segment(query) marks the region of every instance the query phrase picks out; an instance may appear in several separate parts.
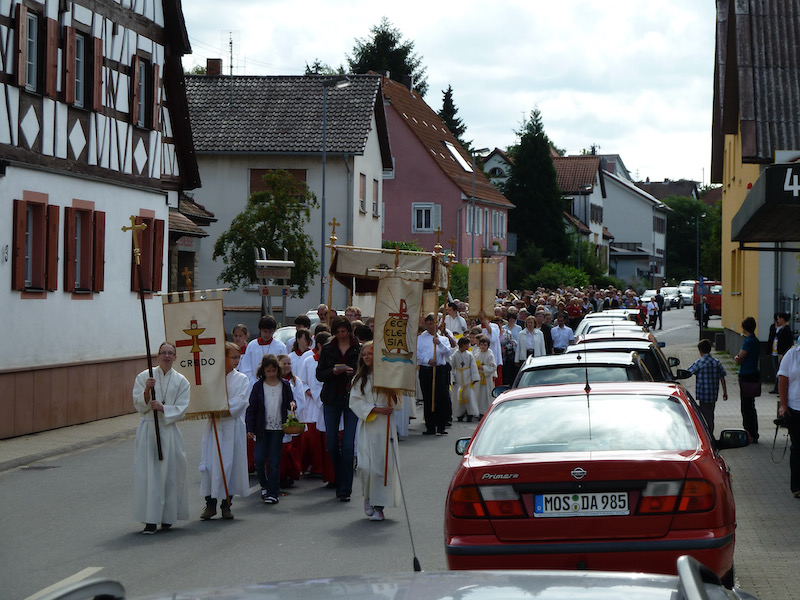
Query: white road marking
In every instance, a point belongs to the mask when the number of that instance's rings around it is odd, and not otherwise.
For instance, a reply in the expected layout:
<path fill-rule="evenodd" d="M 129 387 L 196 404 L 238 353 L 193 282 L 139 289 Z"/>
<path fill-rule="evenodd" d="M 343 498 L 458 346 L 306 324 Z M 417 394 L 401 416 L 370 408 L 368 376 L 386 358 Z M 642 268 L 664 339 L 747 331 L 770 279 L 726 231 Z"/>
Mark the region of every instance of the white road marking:
<path fill-rule="evenodd" d="M 60 588 L 87 578 L 95 574 L 103 569 L 103 567 L 87 567 L 87 568 L 48 587 L 26 598 L 25 600 L 36 600 Z"/>

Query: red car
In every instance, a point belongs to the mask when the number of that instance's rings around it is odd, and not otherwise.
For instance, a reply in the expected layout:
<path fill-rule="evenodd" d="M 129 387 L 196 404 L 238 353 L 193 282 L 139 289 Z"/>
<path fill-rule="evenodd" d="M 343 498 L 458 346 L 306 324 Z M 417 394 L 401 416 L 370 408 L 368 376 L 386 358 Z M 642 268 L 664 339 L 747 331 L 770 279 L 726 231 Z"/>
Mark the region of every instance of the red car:
<path fill-rule="evenodd" d="M 715 446 L 693 401 L 681 386 L 671 383 L 630 382 L 592 384 L 588 394 L 582 385 L 543 386 L 510 390 L 495 400 L 471 439 L 458 440 L 455 451 L 464 456 L 452 479 L 447 495 L 444 525 L 445 549 L 449 569 L 577 569 L 634 571 L 675 574 L 677 557 L 688 553 L 714 571 L 729 588 L 733 585 L 735 510 L 728 468 L 718 450 L 724 447 L 741 447 L 748 444 L 744 430 L 724 430 Z"/>

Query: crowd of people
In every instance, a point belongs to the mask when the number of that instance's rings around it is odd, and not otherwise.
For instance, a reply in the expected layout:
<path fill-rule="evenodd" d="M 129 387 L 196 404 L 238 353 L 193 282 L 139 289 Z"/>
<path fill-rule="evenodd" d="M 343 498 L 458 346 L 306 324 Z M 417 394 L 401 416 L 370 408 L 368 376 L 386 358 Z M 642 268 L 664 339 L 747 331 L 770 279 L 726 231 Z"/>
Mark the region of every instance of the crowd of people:
<path fill-rule="evenodd" d="M 278 322 L 271 316 L 261 317 L 258 336 L 248 341 L 249 332 L 244 325 L 236 325 L 226 346 L 226 379 L 230 415 L 208 423 L 201 446 L 201 494 L 207 503 L 199 518 L 206 520 L 216 516 L 219 501 L 223 519 L 232 519 L 232 498 L 249 496 L 249 473 L 257 474 L 263 504 L 278 504 L 283 490 L 305 475 L 319 477 L 341 503 L 351 501 L 355 466 L 362 484 L 365 516 L 374 521 L 384 520 L 384 510 L 398 505 L 398 439 L 408 435 L 409 420 L 416 418 L 416 404 L 422 403 L 423 436 L 445 435 L 453 420 L 472 422 L 481 418 L 491 404 L 493 387 L 512 384 L 519 368 L 528 357 L 563 353 L 575 340 L 573 330 L 588 313 L 618 308 L 642 308 L 634 290 L 564 288 L 552 291 L 543 289 L 516 294 L 499 293 L 493 315 L 470 316 L 468 304 L 457 299 L 421 319 L 417 344 L 418 380 L 416 398 L 373 388 L 373 318 L 363 318 L 358 307 L 348 307 L 342 315 L 322 304 L 317 309 L 320 322 L 312 329 L 307 313 L 295 319 L 296 334 L 290 349 L 274 337 Z M 190 385 L 174 368 L 175 348 L 166 341 L 158 350 L 158 367 L 152 376 L 146 371 L 137 376 L 133 391 L 134 407 L 143 415 L 137 432 L 134 477 L 134 518 L 145 523 L 145 535 L 188 518 L 187 463 L 178 423 L 189 405 Z M 736 358 L 742 390 L 743 423 L 754 441 L 758 441 L 757 418 L 747 383 L 758 377 L 754 319 L 742 323 L 749 336 Z M 727 399 L 723 368 L 710 354 L 710 343 L 700 348 L 701 359 L 689 369 L 698 376 L 698 397 L 705 416 L 713 423 L 713 405 L 721 382 Z M 156 460 L 153 412 L 159 415 L 164 461 Z M 658 324 L 662 306 L 654 299 L 644 309 L 652 329 Z M 789 416 L 800 410 L 800 399 L 785 400 L 781 389 L 782 414 Z M 303 432 L 292 436 L 283 432 L 289 415 L 305 425 Z M 800 471 L 800 450 L 792 455 Z M 791 373 L 793 391 L 800 376 Z"/>

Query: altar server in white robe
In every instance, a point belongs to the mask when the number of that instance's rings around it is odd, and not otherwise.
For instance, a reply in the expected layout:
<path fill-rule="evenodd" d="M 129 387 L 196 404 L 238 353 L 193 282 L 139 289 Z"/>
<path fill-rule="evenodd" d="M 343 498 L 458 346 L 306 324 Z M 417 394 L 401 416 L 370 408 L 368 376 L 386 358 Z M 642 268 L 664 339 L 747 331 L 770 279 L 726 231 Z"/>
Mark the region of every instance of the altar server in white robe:
<path fill-rule="evenodd" d="M 357 427 L 357 457 L 358 471 L 365 499 L 364 504 L 365 514 L 373 521 L 383 521 L 385 508 L 398 506 L 401 500 L 397 462 L 398 452 L 395 419 L 395 412 L 401 410 L 399 399 L 393 393 L 390 397 L 385 391 L 376 391 L 373 387 L 373 345 L 371 341 L 363 344 L 357 370 L 352 382 L 349 401 L 349 406 L 359 419 Z M 387 461 L 387 432 L 389 436 L 389 455 Z M 387 430 L 387 418 L 390 424 Z"/>
<path fill-rule="evenodd" d="M 172 368 L 176 355 L 174 346 L 165 342 L 158 349 L 158 366 L 151 377 L 146 369 L 136 377 L 132 393 L 134 406 L 141 416 L 136 435 L 133 492 L 133 518 L 146 524 L 143 534 L 152 534 L 156 532 L 157 524 L 161 523 L 162 529 L 168 529 L 179 520 L 189 519 L 188 496 L 187 461 L 184 450 L 182 436 L 176 423 L 182 419 L 189 404 L 190 396 L 190 385 L 187 379 Z M 153 412 L 158 415 L 163 460 L 158 460 Z M 151 400 L 150 389 L 155 391 L 155 399 Z"/>
<path fill-rule="evenodd" d="M 227 342 L 225 348 L 226 385 L 230 417 L 216 418 L 216 436 L 213 422 L 208 418 L 201 444 L 201 457 L 199 469 L 201 474 L 200 493 L 205 497 L 206 507 L 199 518 L 206 521 L 217 514 L 217 502 L 221 500 L 221 513 L 223 519 L 234 519 L 231 509 L 231 499 L 234 494 L 243 497 L 249 496 L 249 481 L 247 460 L 246 427 L 244 421 L 244 414 L 249 404 L 250 386 L 248 377 L 236 369 L 240 359 L 240 351 L 237 343 Z M 224 468 L 224 477 L 227 482 L 227 498 L 223 476 L 223 471 L 220 467 L 220 454 Z"/>

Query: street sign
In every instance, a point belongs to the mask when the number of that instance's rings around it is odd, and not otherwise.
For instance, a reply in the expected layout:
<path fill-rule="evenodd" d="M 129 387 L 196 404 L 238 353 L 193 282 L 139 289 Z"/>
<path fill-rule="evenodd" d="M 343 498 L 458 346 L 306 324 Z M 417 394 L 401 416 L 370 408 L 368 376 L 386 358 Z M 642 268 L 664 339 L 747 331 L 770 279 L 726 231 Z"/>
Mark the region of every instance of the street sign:
<path fill-rule="evenodd" d="M 287 279 L 291 278 L 291 268 L 279 267 L 262 266 L 256 265 L 256 276 L 260 279 L 266 279 L 270 278 L 275 279 Z"/>
<path fill-rule="evenodd" d="M 289 287 L 279 286 L 261 286 L 261 292 L 262 296 L 279 297 L 288 296 L 292 290 Z"/>

